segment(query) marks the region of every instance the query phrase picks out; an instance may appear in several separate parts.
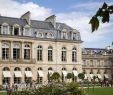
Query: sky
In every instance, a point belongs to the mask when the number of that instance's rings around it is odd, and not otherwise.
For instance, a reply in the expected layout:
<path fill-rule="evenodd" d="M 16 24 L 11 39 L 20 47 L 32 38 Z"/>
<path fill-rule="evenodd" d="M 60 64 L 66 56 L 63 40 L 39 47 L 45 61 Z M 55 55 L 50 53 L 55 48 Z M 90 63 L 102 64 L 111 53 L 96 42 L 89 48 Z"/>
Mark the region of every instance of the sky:
<path fill-rule="evenodd" d="M 102 5 L 104 1 L 105 2 L 109 4 L 109 5 L 113 4 L 112 0 L 0 0 L 0 13 L 2 16 L 19 17 L 26 12 L 29 11 L 31 12 L 31 18 L 37 20 L 43 20 L 49 16 L 54 14 L 56 17 L 57 22 L 60 22 L 65 23 L 75 29 L 79 31 L 79 33 L 80 31 L 82 42 L 83 40 L 82 47 L 91 48 L 104 48 L 110 45 L 112 45 L 111 44 L 113 40 L 113 16 L 111 16 L 110 21 L 109 23 L 104 23 L 106 24 L 101 23 L 99 29 L 93 33 L 91 33 L 91 27 L 89 24 L 89 22 L 91 18 Z"/>

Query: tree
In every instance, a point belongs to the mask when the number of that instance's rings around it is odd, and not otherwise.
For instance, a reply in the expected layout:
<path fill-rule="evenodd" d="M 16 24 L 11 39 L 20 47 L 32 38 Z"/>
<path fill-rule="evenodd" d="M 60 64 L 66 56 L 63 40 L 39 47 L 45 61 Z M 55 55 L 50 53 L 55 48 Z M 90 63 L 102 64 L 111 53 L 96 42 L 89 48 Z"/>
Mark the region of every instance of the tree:
<path fill-rule="evenodd" d="M 52 75 L 51 79 L 58 82 L 60 77 L 60 74 L 58 72 L 54 72 Z"/>
<path fill-rule="evenodd" d="M 79 79 L 84 80 L 85 76 L 84 73 L 79 73 L 78 75 Z"/>
<path fill-rule="evenodd" d="M 99 20 L 102 20 L 100 21 L 104 23 L 109 22 L 110 16 L 112 13 L 113 15 L 113 5 L 109 5 L 105 3 L 104 3 L 101 8 L 99 8 L 95 15 L 92 17 L 89 23 L 90 25 L 91 23 L 92 32 L 93 32 L 98 29 L 100 23 Z"/>
<path fill-rule="evenodd" d="M 72 73 L 68 73 L 67 75 L 67 79 L 70 79 L 68 80 L 72 79 L 73 75 Z"/>

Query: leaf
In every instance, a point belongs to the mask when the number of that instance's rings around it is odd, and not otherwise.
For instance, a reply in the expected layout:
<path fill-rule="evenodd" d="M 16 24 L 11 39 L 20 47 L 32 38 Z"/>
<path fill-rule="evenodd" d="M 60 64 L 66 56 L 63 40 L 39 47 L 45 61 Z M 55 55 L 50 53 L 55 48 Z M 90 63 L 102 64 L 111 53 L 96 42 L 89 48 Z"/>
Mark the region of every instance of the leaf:
<path fill-rule="evenodd" d="M 103 11 L 103 16 L 102 21 L 103 23 L 108 22 L 109 22 L 109 11 L 107 9 L 104 13 Z"/>
<path fill-rule="evenodd" d="M 108 7 L 106 3 L 104 1 L 103 7 L 102 5 L 102 9 L 107 9 L 107 7 Z"/>
<path fill-rule="evenodd" d="M 99 21 L 98 18 L 94 16 L 94 18 L 93 16 L 89 23 L 90 25 L 91 23 L 92 31 L 93 32 L 98 29 L 99 25 Z"/>

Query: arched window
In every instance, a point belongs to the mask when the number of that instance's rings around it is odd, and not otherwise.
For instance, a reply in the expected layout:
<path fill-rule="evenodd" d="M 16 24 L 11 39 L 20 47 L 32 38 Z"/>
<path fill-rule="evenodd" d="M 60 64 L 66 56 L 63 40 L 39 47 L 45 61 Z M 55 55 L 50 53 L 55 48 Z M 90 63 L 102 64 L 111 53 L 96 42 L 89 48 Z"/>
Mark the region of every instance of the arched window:
<path fill-rule="evenodd" d="M 42 55 L 43 57 L 42 53 L 42 49 L 43 50 L 41 45 L 39 45 L 37 49 L 37 61 L 42 61 L 43 60 Z"/>
<path fill-rule="evenodd" d="M 16 60 L 20 58 L 20 45 L 18 44 L 14 44 L 13 47 L 13 60 Z"/>
<path fill-rule="evenodd" d="M 9 44 L 5 43 L 3 43 L 2 46 L 2 59 L 4 60 L 8 60 L 9 58 L 9 48 L 10 48 Z"/>
<path fill-rule="evenodd" d="M 63 66 L 62 70 L 66 70 L 65 66 L 64 68 Z"/>
<path fill-rule="evenodd" d="M 77 70 L 74 66 L 73 70 Z"/>
<path fill-rule="evenodd" d="M 43 70 L 42 67 L 39 67 L 38 70 Z"/>
<path fill-rule="evenodd" d="M 21 68 L 17 67 L 13 70 L 16 71 L 20 71 L 20 69 Z"/>
<path fill-rule="evenodd" d="M 26 69 L 25 67 L 25 71 L 31 71 L 31 68 L 27 67 Z"/>
<path fill-rule="evenodd" d="M 42 33 L 38 33 L 38 37 L 41 38 L 43 37 L 43 34 Z"/>
<path fill-rule="evenodd" d="M 47 38 L 52 38 L 53 36 L 53 34 L 52 33 L 48 33 L 47 36 Z"/>
<path fill-rule="evenodd" d="M 27 43 L 24 47 L 24 59 L 26 60 L 30 60 L 30 45 L 28 44 Z"/>
<path fill-rule="evenodd" d="M 50 45 L 48 48 L 48 61 L 53 61 L 53 49 Z"/>
<path fill-rule="evenodd" d="M 72 62 L 76 62 L 77 60 L 77 53 L 76 48 L 73 48 L 72 51 Z"/>
<path fill-rule="evenodd" d="M 4 66 L 3 71 L 9 71 L 11 70 L 7 67 L 5 67 Z"/>
<path fill-rule="evenodd" d="M 52 67 L 49 67 L 48 70 L 53 70 Z"/>
<path fill-rule="evenodd" d="M 63 61 L 67 61 L 66 56 L 66 49 L 67 48 L 63 47 L 61 53 L 61 60 Z"/>

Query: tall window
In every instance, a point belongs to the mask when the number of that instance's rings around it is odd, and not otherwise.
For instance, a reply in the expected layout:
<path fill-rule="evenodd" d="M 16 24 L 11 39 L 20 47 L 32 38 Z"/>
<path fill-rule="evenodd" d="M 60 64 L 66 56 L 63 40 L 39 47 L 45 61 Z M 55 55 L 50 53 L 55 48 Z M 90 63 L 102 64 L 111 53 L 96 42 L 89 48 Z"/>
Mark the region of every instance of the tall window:
<path fill-rule="evenodd" d="M 3 34 L 8 34 L 8 25 L 3 25 L 2 28 L 3 26 L 2 31 Z"/>
<path fill-rule="evenodd" d="M 13 29 L 14 28 L 13 32 L 15 36 L 18 36 L 19 34 L 19 25 L 15 24 L 17 25 L 14 25 Z"/>
<path fill-rule="evenodd" d="M 43 60 L 42 57 L 42 46 L 39 45 L 37 51 L 37 61 L 42 61 Z"/>
<path fill-rule="evenodd" d="M 9 44 L 2 44 L 2 59 L 4 60 L 8 60 L 9 58 Z"/>
<path fill-rule="evenodd" d="M 63 39 L 66 39 L 66 32 L 63 32 Z"/>
<path fill-rule="evenodd" d="M 30 32 L 29 29 L 30 31 L 29 27 L 24 28 L 25 30 L 24 29 L 25 34 L 24 32 L 25 36 L 29 36 Z"/>
<path fill-rule="evenodd" d="M 73 40 L 76 40 L 76 33 L 73 33 Z"/>
<path fill-rule="evenodd" d="M 77 55 L 76 48 L 73 48 L 72 53 L 72 62 L 76 62 L 77 60 Z"/>
<path fill-rule="evenodd" d="M 49 46 L 48 49 L 48 61 L 53 61 L 53 51 L 51 46 Z"/>
<path fill-rule="evenodd" d="M 66 58 L 66 48 L 64 47 L 62 48 L 61 59 L 63 61 L 67 61 Z"/>
<path fill-rule="evenodd" d="M 30 45 L 25 45 L 24 50 L 24 59 L 26 60 L 30 60 Z"/>
<path fill-rule="evenodd" d="M 14 75 L 14 83 L 20 84 L 21 82 L 21 77 L 19 77 L 15 76 L 15 73 Z M 17 67 L 13 70 L 16 71 L 21 71 L 19 67 Z"/>
<path fill-rule="evenodd" d="M 14 44 L 13 49 L 13 59 L 16 60 L 20 58 L 20 46 L 18 44 Z"/>

